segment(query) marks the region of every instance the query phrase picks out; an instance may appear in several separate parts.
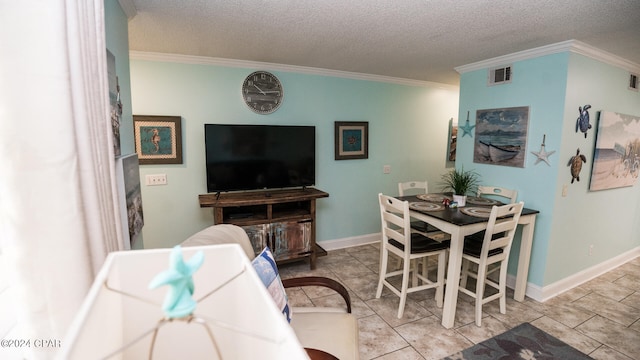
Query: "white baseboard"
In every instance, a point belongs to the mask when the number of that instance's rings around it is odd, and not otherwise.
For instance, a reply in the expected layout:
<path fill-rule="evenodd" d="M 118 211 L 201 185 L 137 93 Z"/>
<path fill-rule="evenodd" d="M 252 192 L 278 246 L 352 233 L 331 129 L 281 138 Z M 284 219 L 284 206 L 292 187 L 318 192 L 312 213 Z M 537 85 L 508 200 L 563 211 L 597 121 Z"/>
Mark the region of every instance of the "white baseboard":
<path fill-rule="evenodd" d="M 528 282 L 525 293 L 527 297 L 540 302 L 544 302 L 569 290 L 612 270 L 621 265 L 640 256 L 640 246 L 631 250 L 565 278 L 543 287 Z M 375 233 L 351 237 L 323 241 L 318 243 L 321 247 L 328 251 L 335 250 L 379 242 L 381 238 L 381 233 Z M 507 286 L 512 289 L 515 288 L 515 275 L 507 275 Z"/>
<path fill-rule="evenodd" d="M 381 233 L 376 233 L 372 234 L 367 234 L 363 235 L 332 240 L 327 240 L 319 242 L 318 243 L 322 248 L 328 251 L 335 250 L 368 244 L 379 242 L 381 238 Z"/>
<path fill-rule="evenodd" d="M 548 300 L 601 275 L 618 267 L 635 258 L 640 256 L 640 246 L 624 253 L 595 265 L 591 267 L 548 285 L 543 287 L 531 284 L 527 285 L 526 295 L 538 301 L 543 302 Z"/>

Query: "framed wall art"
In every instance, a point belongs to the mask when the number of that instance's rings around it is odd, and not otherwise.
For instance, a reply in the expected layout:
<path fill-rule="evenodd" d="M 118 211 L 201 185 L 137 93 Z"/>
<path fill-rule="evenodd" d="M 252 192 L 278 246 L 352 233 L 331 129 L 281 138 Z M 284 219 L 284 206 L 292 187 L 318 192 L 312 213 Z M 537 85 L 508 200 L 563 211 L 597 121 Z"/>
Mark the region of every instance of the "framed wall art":
<path fill-rule="evenodd" d="M 181 116 L 150 116 L 134 115 L 134 134 L 135 148 L 141 165 L 154 164 L 183 164 L 182 147 Z"/>
<path fill-rule="evenodd" d="M 590 184 L 590 191 L 603 190 L 622 187 L 633 186 L 637 181 L 640 170 L 640 116 L 627 115 L 609 111 L 600 111 L 599 119 Z"/>
<path fill-rule="evenodd" d="M 141 233 L 144 223 L 139 168 L 138 154 L 134 153 L 116 158 L 117 165 L 116 169 L 118 181 L 117 185 L 120 198 L 122 231 L 125 242 L 125 249 L 131 249 Z"/>
<path fill-rule="evenodd" d="M 108 81 L 109 89 L 110 111 L 110 115 L 113 137 L 114 156 L 117 157 L 121 155 L 120 130 L 120 126 L 123 109 L 123 106 L 120 97 L 120 89 L 116 72 L 116 58 L 107 48 L 107 59 Z"/>
<path fill-rule="evenodd" d="M 451 162 L 455 162 L 456 158 L 457 139 L 458 129 L 458 125 L 456 121 L 455 123 L 452 117 L 449 122 L 449 133 L 448 142 L 447 161 Z"/>
<path fill-rule="evenodd" d="M 335 160 L 358 159 L 368 159 L 368 122 L 341 122 L 335 121 Z"/>
<path fill-rule="evenodd" d="M 529 106 L 517 107 L 477 110 L 476 115 L 476 119 L 473 162 L 478 163 L 499 165 L 524 168 L 529 118 Z"/>

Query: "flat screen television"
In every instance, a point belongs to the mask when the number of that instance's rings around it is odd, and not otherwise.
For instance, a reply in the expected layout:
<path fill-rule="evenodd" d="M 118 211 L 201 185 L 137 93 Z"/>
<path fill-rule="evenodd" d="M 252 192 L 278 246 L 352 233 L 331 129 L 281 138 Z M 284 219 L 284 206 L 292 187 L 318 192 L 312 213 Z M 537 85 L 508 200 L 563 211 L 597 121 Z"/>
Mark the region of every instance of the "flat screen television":
<path fill-rule="evenodd" d="M 208 192 L 216 192 L 267 189 L 305 187 L 315 185 L 315 126 L 248 125 L 228 124 L 205 124 L 206 171 Z"/>

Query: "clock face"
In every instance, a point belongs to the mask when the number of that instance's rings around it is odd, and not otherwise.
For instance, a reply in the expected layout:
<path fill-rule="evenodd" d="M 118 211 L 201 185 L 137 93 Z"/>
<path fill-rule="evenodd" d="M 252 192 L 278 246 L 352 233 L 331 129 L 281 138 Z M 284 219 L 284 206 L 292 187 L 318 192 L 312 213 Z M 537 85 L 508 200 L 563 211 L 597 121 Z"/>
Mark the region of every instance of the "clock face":
<path fill-rule="evenodd" d="M 277 110 L 281 104 L 283 97 L 283 89 L 281 84 L 277 77 L 270 73 L 265 71 L 257 71 L 250 74 L 244 81 L 242 87 L 242 95 L 245 102 L 254 112 L 261 114 L 269 114 Z"/>

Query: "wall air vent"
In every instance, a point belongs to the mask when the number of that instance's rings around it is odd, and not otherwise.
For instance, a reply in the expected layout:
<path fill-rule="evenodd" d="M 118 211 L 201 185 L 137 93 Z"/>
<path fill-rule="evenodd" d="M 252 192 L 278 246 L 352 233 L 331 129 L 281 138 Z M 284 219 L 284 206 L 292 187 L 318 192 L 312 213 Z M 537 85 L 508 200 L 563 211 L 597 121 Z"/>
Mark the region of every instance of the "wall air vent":
<path fill-rule="evenodd" d="M 639 91 L 638 76 L 639 75 L 631 73 L 629 79 L 629 89 L 635 91 Z"/>
<path fill-rule="evenodd" d="M 490 69 L 489 68 L 488 85 L 494 85 L 510 83 L 512 78 L 512 69 L 511 65 L 504 66 Z"/>

